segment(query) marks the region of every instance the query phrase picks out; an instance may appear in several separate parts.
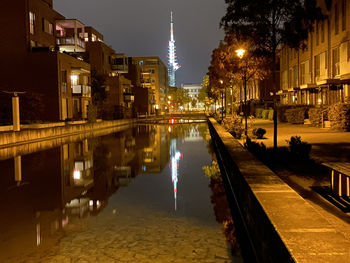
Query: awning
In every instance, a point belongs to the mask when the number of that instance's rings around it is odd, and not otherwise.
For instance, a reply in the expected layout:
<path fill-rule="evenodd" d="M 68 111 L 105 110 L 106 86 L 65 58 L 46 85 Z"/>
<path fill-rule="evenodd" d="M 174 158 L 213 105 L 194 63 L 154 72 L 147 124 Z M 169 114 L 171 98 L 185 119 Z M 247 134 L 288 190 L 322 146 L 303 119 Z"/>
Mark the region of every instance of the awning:
<path fill-rule="evenodd" d="M 280 90 L 278 91 L 277 91 L 276 95 L 281 95 L 289 93 L 288 92 L 288 90 Z"/>
<path fill-rule="evenodd" d="M 318 81 L 315 83 L 319 86 L 337 85 L 340 85 L 341 84 L 341 80 L 339 79 L 325 79 L 323 80 Z"/>
<path fill-rule="evenodd" d="M 304 84 L 300 86 L 300 89 L 308 89 L 315 88 L 318 86 L 315 84 L 310 83 L 308 84 Z"/>
<path fill-rule="evenodd" d="M 90 73 L 90 70 L 82 68 L 83 67 L 72 67 L 71 69 L 71 73 L 75 74 L 79 74 Z"/>
<path fill-rule="evenodd" d="M 295 87 L 288 89 L 288 92 L 291 92 L 300 90 L 300 87 Z"/>

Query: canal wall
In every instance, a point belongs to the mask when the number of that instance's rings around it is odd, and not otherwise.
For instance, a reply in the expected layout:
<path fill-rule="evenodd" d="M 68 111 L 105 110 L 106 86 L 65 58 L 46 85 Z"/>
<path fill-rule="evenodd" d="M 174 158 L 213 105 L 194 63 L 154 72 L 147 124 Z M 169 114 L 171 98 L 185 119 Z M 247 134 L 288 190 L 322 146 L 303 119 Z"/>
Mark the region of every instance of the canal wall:
<path fill-rule="evenodd" d="M 243 254 L 247 262 L 333 262 L 347 262 L 350 256 L 350 244 L 346 239 L 343 234 L 339 232 L 305 200 L 262 163 L 258 160 L 227 132 L 214 119 L 209 118 L 209 127 L 223 179 L 228 199 L 235 224 L 238 237 L 241 244 Z"/>
<path fill-rule="evenodd" d="M 105 121 L 93 123 L 69 124 L 63 126 L 59 126 L 39 128 L 35 128 L 22 130 L 18 132 L 9 131 L 0 133 L 0 148 L 16 146 L 29 143 L 33 143 L 46 140 L 51 140 L 57 138 L 75 135 L 94 132 L 102 129 L 106 129 L 116 127 L 124 127 L 132 125 L 138 121 L 134 119 L 123 119 L 121 120 Z"/>

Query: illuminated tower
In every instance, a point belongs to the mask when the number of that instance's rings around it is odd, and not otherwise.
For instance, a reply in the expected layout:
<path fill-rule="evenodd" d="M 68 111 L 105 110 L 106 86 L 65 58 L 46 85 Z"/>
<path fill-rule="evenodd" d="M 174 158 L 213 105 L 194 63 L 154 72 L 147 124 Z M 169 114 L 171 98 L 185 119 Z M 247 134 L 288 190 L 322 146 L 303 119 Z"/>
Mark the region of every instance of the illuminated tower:
<path fill-rule="evenodd" d="M 168 70 L 169 82 L 169 86 L 175 87 L 174 86 L 176 85 L 175 76 L 175 72 L 181 67 L 177 62 L 176 50 L 174 36 L 174 29 L 173 16 L 173 12 L 171 12 L 171 16 L 170 33 L 169 47 L 168 54 Z"/>

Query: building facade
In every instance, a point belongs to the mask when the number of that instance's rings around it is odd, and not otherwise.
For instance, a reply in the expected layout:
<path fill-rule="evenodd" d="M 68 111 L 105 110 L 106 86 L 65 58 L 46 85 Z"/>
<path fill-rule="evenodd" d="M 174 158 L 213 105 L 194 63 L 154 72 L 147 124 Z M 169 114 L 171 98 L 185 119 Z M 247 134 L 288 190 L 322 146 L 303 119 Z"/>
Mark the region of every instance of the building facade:
<path fill-rule="evenodd" d="M 129 72 L 125 77 L 131 80 L 131 84 L 135 90 L 140 89 L 140 88 L 145 90 L 141 91 L 135 91 L 135 108 L 137 113 L 144 114 L 154 114 L 166 111 L 166 95 L 168 91 L 168 72 L 167 68 L 160 58 L 155 56 L 149 57 L 129 57 Z M 137 94 L 142 95 L 148 97 L 138 97 Z"/>
<path fill-rule="evenodd" d="M 204 104 L 201 102 L 199 102 L 198 97 L 202 87 L 200 84 L 182 84 L 181 87 L 183 89 L 187 92 L 190 98 L 191 102 L 189 102 L 186 108 L 191 111 L 202 110 L 204 110 Z"/>
<path fill-rule="evenodd" d="M 280 90 L 278 93 L 281 97 L 281 103 L 286 104 L 327 105 L 333 104 L 337 102 L 346 102 L 350 101 L 350 17 L 350 0 L 343 0 L 331 1 L 331 5 L 327 9 L 326 1 L 319 0 L 318 4 L 322 9 L 323 13 L 327 15 L 327 19 L 315 23 L 313 32 L 309 33 L 309 37 L 305 43 L 307 47 L 303 50 L 297 50 L 286 47 L 281 48 L 280 70 Z"/>
<path fill-rule="evenodd" d="M 48 121 L 56 121 L 68 119 L 82 119 L 87 118 L 87 106 L 91 102 L 90 65 L 82 60 L 77 55 L 71 54 L 77 51 L 83 51 L 85 47 L 83 39 L 83 24 L 77 20 L 66 20 L 65 17 L 53 10 L 52 0 L 29 0 L 17 1 L 3 0 L 0 19 L 3 25 L 0 30 L 0 34 L 3 36 L 0 42 L 0 54 L 1 58 L 0 69 L 0 76 L 2 84 L 1 90 L 12 91 L 22 91 L 33 94 L 41 98 L 41 102 L 44 109 L 41 116 L 37 116 L 38 119 Z"/>
<path fill-rule="evenodd" d="M 104 119 L 116 119 L 126 117 L 132 117 L 132 110 L 134 99 L 134 93 L 132 92 L 131 81 L 125 78 L 124 74 L 128 73 L 128 60 L 126 56 L 122 54 L 117 54 L 116 51 L 104 43 L 104 36 L 92 27 L 85 27 L 85 36 L 84 38 L 86 46 L 85 60 L 86 60 L 90 63 L 92 71 L 92 77 L 102 77 L 105 81 L 105 88 L 106 98 L 100 106 L 100 116 Z"/>

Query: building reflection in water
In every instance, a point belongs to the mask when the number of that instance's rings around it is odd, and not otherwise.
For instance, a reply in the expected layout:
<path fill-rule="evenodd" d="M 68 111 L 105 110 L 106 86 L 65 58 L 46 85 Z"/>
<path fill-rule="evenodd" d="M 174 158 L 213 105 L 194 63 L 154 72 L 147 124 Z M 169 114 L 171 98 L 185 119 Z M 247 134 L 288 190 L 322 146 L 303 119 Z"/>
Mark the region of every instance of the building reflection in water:
<path fill-rule="evenodd" d="M 126 186 L 139 174 L 160 174 L 169 162 L 174 193 L 175 211 L 177 207 L 178 170 L 180 160 L 183 156 L 177 148 L 177 138 L 186 139 L 199 135 L 195 127 L 194 131 L 190 125 L 171 126 L 165 125 L 141 125 L 134 128 L 100 137 L 65 144 L 55 148 L 9 159 L 0 162 L 0 201 L 3 205 L 1 214 L 6 216 L 0 216 L 0 230 L 3 236 L 0 240 L 0 245 L 5 253 L 0 253 L 0 262 L 5 262 L 9 258 L 32 253 L 37 249 L 43 249 L 51 247 L 66 233 L 72 230 L 85 228 L 83 218 L 98 215 L 107 206 L 109 198 L 120 188 Z"/>
<path fill-rule="evenodd" d="M 142 167 L 142 174 L 147 174 L 160 173 L 166 166 L 170 158 L 169 154 L 170 138 L 169 134 L 165 125 L 149 125 L 144 127 L 148 130 L 149 136 L 149 143 L 147 147 L 144 147 L 142 155 L 143 162 Z"/>

